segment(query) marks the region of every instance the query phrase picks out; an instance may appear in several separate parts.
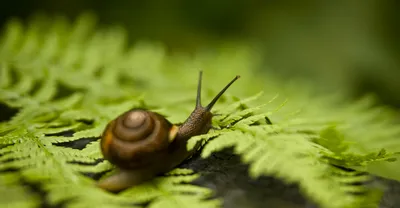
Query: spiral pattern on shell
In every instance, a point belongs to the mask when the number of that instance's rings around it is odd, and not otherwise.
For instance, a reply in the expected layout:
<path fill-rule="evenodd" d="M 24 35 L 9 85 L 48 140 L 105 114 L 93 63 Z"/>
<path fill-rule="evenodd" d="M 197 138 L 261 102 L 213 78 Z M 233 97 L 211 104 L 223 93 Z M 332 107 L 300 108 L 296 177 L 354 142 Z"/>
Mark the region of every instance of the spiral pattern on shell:
<path fill-rule="evenodd" d="M 140 167 L 159 161 L 153 161 L 154 156 L 168 149 L 169 143 L 169 132 L 172 126 L 172 124 L 162 116 L 154 112 L 148 111 L 141 109 L 133 109 L 127 112 L 126 112 L 108 124 L 102 136 L 101 147 L 103 154 L 110 162 L 120 167 L 128 169 Z"/>

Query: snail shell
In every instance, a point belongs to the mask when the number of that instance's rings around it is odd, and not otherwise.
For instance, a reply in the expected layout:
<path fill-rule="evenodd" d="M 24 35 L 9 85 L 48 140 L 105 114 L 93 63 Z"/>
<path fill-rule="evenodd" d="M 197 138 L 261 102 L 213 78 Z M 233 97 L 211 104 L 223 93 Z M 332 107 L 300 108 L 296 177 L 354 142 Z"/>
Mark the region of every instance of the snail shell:
<path fill-rule="evenodd" d="M 158 174 L 164 173 L 171 170 L 193 154 L 197 149 L 200 143 L 198 143 L 193 150 L 187 150 L 186 146 L 188 139 L 194 136 L 207 133 L 211 128 L 212 115 L 211 110 L 214 105 L 221 96 L 239 77 L 238 75 L 222 89 L 206 107 L 201 106 L 201 89 L 202 73 L 200 70 L 197 92 L 196 103 L 196 107 L 183 124 L 177 125 L 171 123 L 161 115 L 154 112 L 143 109 L 132 109 L 124 113 L 113 120 L 107 125 L 102 135 L 100 144 L 102 153 L 105 159 L 119 168 L 119 172 L 99 182 L 97 186 L 109 191 L 118 191 L 141 183 L 154 177 Z"/>
<path fill-rule="evenodd" d="M 101 150 L 106 159 L 117 166 L 126 169 L 131 169 L 145 166 L 159 161 L 154 161 L 153 157 L 158 153 L 168 148 L 168 147 L 175 137 L 177 132 L 176 126 L 172 129 L 173 125 L 160 114 L 142 109 L 133 109 L 127 112 L 126 112 L 109 123 L 104 131 L 103 138 L 101 141 Z"/>

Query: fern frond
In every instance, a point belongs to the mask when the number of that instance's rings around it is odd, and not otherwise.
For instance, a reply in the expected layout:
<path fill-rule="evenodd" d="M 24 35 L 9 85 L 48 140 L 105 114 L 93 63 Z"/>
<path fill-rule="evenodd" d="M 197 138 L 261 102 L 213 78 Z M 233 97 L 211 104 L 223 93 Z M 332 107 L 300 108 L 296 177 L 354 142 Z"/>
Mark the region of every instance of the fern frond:
<path fill-rule="evenodd" d="M 41 203 L 39 195 L 32 194 L 31 191 L 22 186 L 15 184 L 19 181 L 19 177 L 16 174 L 10 173 L 6 174 L 4 174 L 0 175 L 0 194 L 3 196 L 8 196 L 11 198 L 1 197 L 0 200 L 0 206 L 3 207 L 14 207 L 19 208 L 17 207 L 30 208 L 37 207 L 37 204 Z"/>
<path fill-rule="evenodd" d="M 217 199 L 207 200 L 207 198 L 211 197 L 213 193 L 209 189 L 193 185 L 187 184 L 200 176 L 196 174 L 187 175 L 192 171 L 185 169 L 177 169 L 169 174 L 178 174 L 178 176 L 169 176 L 163 177 L 133 188 L 121 194 L 124 195 L 130 195 L 135 196 L 135 199 L 138 203 L 152 201 L 150 207 L 217 207 L 221 207 L 221 201 Z"/>
<path fill-rule="evenodd" d="M 297 127 L 293 128 L 295 123 L 289 120 L 288 124 L 275 123 L 271 124 L 266 123 L 253 125 L 257 121 L 272 113 L 257 113 L 257 108 L 249 107 L 239 113 L 251 111 L 254 115 L 247 117 L 240 116 L 242 120 L 230 126 L 231 130 L 220 131 L 216 138 L 208 141 L 202 152 L 202 157 L 207 157 L 213 152 L 233 146 L 237 154 L 241 155 L 244 162 L 250 164 L 250 175 L 255 178 L 264 175 L 275 175 L 290 183 L 299 183 L 303 190 L 310 196 L 318 196 L 317 201 L 325 207 L 374 207 L 379 201 L 379 192 L 362 185 L 372 179 L 368 176 L 359 176 L 355 174 L 349 174 L 331 165 L 340 165 L 346 167 L 364 166 L 371 162 L 382 161 L 394 161 L 393 153 L 387 154 L 383 151 L 361 155 L 347 152 L 351 143 L 347 142 L 334 126 L 325 127 L 330 123 L 325 121 L 313 123 L 311 119 L 297 120 Z M 353 192 L 364 193 L 364 195 L 354 195 Z M 232 114 L 228 117 L 235 118 Z M 220 122 L 226 125 L 222 119 Z"/>
<path fill-rule="evenodd" d="M 1 205 L 8 204 L 18 207 L 36 207 L 44 203 L 50 206 L 79 207 L 166 207 L 222 207 L 223 199 L 211 199 L 214 195 L 210 189 L 190 184 L 201 174 L 185 169 L 177 169 L 118 194 L 106 193 L 95 186 L 95 180 L 114 170 L 113 166 L 103 159 L 99 145 L 99 139 L 106 124 L 120 114 L 134 107 L 141 107 L 161 113 L 174 123 L 182 122 L 191 112 L 195 100 L 197 69 L 204 69 L 203 100 L 210 100 L 216 93 L 221 82 L 238 74 L 242 76 L 240 86 L 233 86 L 221 98 L 215 107 L 213 124 L 216 128 L 207 134 L 194 137 L 189 140 L 188 148 L 192 149 L 197 142 L 202 142 L 201 157 L 208 157 L 211 153 L 233 146 L 235 150 L 249 166 L 250 175 L 254 178 L 265 175 L 279 177 L 285 182 L 298 184 L 304 194 L 323 207 L 373 207 L 379 200 L 379 192 L 365 185 L 370 179 L 368 173 L 400 180 L 399 161 L 395 161 L 400 151 L 399 125 L 392 110 L 374 106 L 373 100 L 367 98 L 356 103 L 351 103 L 339 95 L 321 96 L 312 94 L 311 87 L 304 84 L 291 84 L 259 71 L 262 66 L 256 52 L 246 47 L 233 46 L 218 48 L 218 55 L 207 52 L 197 52 L 192 59 L 185 55 L 169 55 L 161 44 L 141 42 L 126 48 L 127 36 L 122 28 L 97 28 L 94 15 L 87 14 L 80 17 L 73 23 L 62 17 L 53 18 L 42 15 L 35 16 L 26 24 L 18 20 L 12 20 L 7 24 L 0 41 L 0 102 L 5 108 L 16 109 L 16 113 L 0 122 L 0 183 Z M 26 186 L 38 191 L 27 191 Z"/>

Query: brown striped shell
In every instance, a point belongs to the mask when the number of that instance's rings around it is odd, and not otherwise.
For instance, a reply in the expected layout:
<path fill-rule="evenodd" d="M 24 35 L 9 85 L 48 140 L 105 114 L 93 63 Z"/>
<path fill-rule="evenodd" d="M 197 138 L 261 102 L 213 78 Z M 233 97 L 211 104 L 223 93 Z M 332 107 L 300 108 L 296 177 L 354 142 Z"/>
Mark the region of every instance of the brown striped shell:
<path fill-rule="evenodd" d="M 174 129 L 172 124 L 162 116 L 160 114 L 142 109 L 133 109 L 127 112 L 126 112 L 108 124 L 102 136 L 101 143 L 101 149 L 105 159 L 118 166 L 126 169 L 130 169 L 145 166 L 152 162 L 155 153 L 164 151 L 168 149 L 170 143 L 174 138 L 176 134 L 172 132 Z"/>

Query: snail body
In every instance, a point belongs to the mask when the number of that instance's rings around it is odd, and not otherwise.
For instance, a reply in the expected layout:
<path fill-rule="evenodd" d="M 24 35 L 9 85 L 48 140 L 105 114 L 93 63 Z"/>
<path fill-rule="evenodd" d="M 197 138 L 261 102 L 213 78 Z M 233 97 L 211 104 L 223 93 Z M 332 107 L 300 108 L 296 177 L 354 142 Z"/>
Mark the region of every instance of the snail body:
<path fill-rule="evenodd" d="M 192 137 L 198 135 L 205 134 L 212 128 L 211 121 L 213 116 L 211 109 L 221 96 L 239 77 L 238 75 L 222 89 L 206 107 L 201 106 L 201 90 L 202 72 L 200 71 L 197 90 L 196 106 L 188 118 L 181 124 L 173 124 L 160 114 L 145 109 L 135 108 L 124 113 L 108 123 L 101 137 L 100 143 L 101 151 L 106 160 L 118 167 L 117 173 L 99 182 L 97 186 L 109 191 L 119 191 L 141 183 L 151 179 L 160 174 L 170 171 L 192 155 L 196 151 L 197 147 L 187 151 L 186 145 L 188 140 Z"/>

